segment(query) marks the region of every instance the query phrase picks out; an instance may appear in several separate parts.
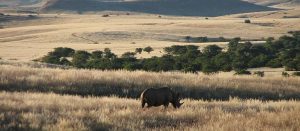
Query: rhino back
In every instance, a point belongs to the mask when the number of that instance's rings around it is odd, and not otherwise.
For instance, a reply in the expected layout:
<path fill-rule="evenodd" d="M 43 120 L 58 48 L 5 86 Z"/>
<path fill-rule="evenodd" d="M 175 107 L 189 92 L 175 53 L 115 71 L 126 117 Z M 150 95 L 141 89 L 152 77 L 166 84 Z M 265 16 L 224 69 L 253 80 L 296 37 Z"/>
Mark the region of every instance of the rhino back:
<path fill-rule="evenodd" d="M 149 104 L 158 106 L 159 105 L 163 104 L 164 103 L 169 102 L 171 101 L 173 96 L 173 92 L 168 88 L 161 88 L 153 89 L 155 88 L 151 88 L 146 90 L 142 93 L 141 98 L 146 100 Z"/>

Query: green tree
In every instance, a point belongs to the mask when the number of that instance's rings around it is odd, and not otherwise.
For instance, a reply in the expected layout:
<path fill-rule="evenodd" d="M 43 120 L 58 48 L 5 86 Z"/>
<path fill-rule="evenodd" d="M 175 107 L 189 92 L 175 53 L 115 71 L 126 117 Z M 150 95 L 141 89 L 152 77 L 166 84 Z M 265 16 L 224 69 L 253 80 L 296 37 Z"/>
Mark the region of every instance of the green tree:
<path fill-rule="evenodd" d="M 72 63 L 75 67 L 79 68 L 83 68 L 87 67 L 87 62 L 88 60 L 91 55 L 91 54 L 86 51 L 76 51 L 74 55 L 73 56 Z"/>
<path fill-rule="evenodd" d="M 113 54 L 109 48 L 105 48 L 104 51 L 104 58 L 111 59 L 113 59 L 117 57 L 114 53 Z"/>
<path fill-rule="evenodd" d="M 75 50 L 71 48 L 62 47 L 59 47 L 55 48 L 52 55 L 55 55 L 59 57 L 71 57 L 75 52 Z"/>
<path fill-rule="evenodd" d="M 121 57 L 124 58 L 128 58 L 126 59 L 131 58 L 135 58 L 136 53 L 134 52 L 125 52 L 124 55 L 123 53 Z"/>
<path fill-rule="evenodd" d="M 49 54 L 47 55 L 42 58 L 42 62 L 53 64 L 60 64 L 60 57 L 53 55 L 48 55 L 50 54 L 52 53 L 47 53 Z"/>
<path fill-rule="evenodd" d="M 216 45 L 208 45 L 210 46 L 206 46 L 203 50 L 203 55 L 207 56 L 208 57 L 213 57 L 221 53 L 222 52 L 222 48 Z"/>
<path fill-rule="evenodd" d="M 103 52 L 101 51 L 93 51 L 91 54 L 91 58 L 94 59 L 98 59 L 103 58 Z"/>
<path fill-rule="evenodd" d="M 62 65 L 69 66 L 73 64 L 68 60 L 69 59 L 64 58 L 63 57 L 60 61 L 60 64 Z"/>
<path fill-rule="evenodd" d="M 221 52 L 223 53 L 220 53 L 213 58 L 215 63 L 218 68 L 219 69 L 223 71 L 231 71 L 232 69 L 231 61 L 232 61 L 230 57 L 229 53 L 225 52 Z"/>
<path fill-rule="evenodd" d="M 147 47 L 146 47 L 142 50 L 149 53 L 155 50 L 151 47 L 149 46 Z"/>
<path fill-rule="evenodd" d="M 248 67 L 252 68 L 263 67 L 264 67 L 269 60 L 267 56 L 263 54 L 262 54 L 260 55 L 259 55 L 251 59 L 248 63 Z"/>
<path fill-rule="evenodd" d="M 136 48 L 135 51 L 135 53 L 137 53 L 141 54 L 143 50 L 143 48 Z"/>

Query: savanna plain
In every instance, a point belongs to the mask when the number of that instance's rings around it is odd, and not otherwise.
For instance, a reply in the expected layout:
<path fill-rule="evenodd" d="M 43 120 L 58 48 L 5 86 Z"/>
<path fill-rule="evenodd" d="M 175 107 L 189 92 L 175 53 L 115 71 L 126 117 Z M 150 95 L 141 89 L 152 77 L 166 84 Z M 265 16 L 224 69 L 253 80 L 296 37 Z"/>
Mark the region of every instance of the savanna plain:
<path fill-rule="evenodd" d="M 184 41 L 185 36 L 216 38 L 222 37 L 227 38 L 240 37 L 244 40 L 249 40 L 258 44 L 269 37 L 277 38 L 285 34 L 289 31 L 300 29 L 300 19 L 296 17 L 283 19 L 283 15 L 299 16 L 298 10 L 281 10 L 274 12 L 263 12 L 240 14 L 216 17 L 187 17 L 163 16 L 144 14 L 125 14 L 111 13 L 108 17 L 104 17 L 100 14 L 40 14 L 37 18 L 25 20 L 13 20 L 4 18 L 5 22 L 1 22 L 0 39 L 0 130 L 208 130 L 212 131 L 219 130 L 280 130 L 295 131 L 300 130 L 300 77 L 282 77 L 282 68 L 271 69 L 267 68 L 252 69 L 249 71 L 265 71 L 265 76 L 261 77 L 253 75 L 245 76 L 233 75 L 233 72 L 222 72 L 213 74 L 173 72 L 157 72 L 114 70 L 79 69 L 32 62 L 32 60 L 41 58 L 56 47 L 68 47 L 80 50 L 93 51 L 109 48 L 118 55 L 128 51 L 149 46 L 154 48 L 154 52 L 138 54 L 137 58 L 148 58 L 154 56 L 162 56 L 164 47 L 174 45 L 197 45 L 201 48 L 209 45 L 216 44 L 225 48 L 228 42 L 188 42 Z M 183 106 L 179 109 L 158 107 L 142 109 L 139 96 L 142 91 L 148 88 L 167 86 L 180 93 L 182 97 Z M 244 17 L 251 17 L 251 24 L 244 23 Z M 10 16 L 23 17 L 28 15 L 11 13 Z"/>

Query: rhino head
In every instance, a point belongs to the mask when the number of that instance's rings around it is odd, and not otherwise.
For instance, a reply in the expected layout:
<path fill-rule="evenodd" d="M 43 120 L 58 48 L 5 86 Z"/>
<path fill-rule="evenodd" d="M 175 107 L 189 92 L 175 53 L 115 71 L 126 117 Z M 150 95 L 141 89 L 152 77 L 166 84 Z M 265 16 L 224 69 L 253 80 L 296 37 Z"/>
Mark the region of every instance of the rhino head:
<path fill-rule="evenodd" d="M 184 102 L 180 103 L 181 98 L 179 93 L 178 93 L 174 96 L 173 101 L 173 103 L 172 103 L 175 108 L 180 108 Z"/>

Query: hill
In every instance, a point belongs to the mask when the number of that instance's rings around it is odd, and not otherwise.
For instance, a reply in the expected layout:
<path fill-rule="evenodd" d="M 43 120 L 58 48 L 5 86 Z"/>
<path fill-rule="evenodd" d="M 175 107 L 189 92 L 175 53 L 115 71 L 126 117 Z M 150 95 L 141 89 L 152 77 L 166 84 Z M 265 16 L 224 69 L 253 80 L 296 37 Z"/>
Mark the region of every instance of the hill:
<path fill-rule="evenodd" d="M 245 1 L 261 5 L 271 6 L 278 5 L 291 5 L 300 4 L 300 0 L 245 0 Z"/>
<path fill-rule="evenodd" d="M 41 0 L 0 0 L 0 5 L 7 6 L 9 6 L 16 5 L 14 6 L 18 5 L 16 6 L 25 5 L 33 4 L 43 1 Z"/>
<path fill-rule="evenodd" d="M 276 10 L 273 8 L 267 7 L 250 3 L 244 1 L 236 0 L 228 0 L 224 1 L 216 0 L 159 0 L 155 0 L 148 1 L 150 0 L 128 1 L 114 1 L 92 0 L 49 0 L 43 7 L 44 11 L 58 10 L 65 11 L 75 11 L 79 12 L 94 11 L 125 11 L 146 13 L 157 14 L 169 15 L 192 16 L 220 16 L 230 14 L 242 13 L 251 12 L 265 11 Z"/>

